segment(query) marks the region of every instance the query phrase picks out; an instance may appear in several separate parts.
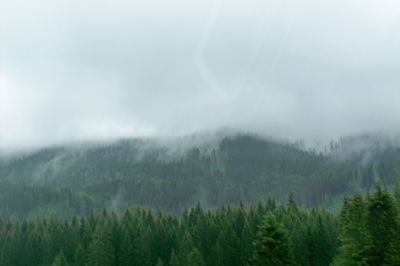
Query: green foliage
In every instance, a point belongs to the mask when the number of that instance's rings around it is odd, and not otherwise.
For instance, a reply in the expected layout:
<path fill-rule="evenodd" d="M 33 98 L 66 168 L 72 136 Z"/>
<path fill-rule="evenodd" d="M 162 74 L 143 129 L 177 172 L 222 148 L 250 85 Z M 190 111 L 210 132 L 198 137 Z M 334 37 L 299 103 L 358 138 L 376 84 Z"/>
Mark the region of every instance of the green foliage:
<path fill-rule="evenodd" d="M 56 256 L 52 265 L 53 266 L 68 266 L 68 264 L 65 256 L 63 252 L 64 251 L 60 251 L 60 253 Z"/>
<path fill-rule="evenodd" d="M 159 258 L 156 264 L 156 266 L 163 266 L 164 265 L 161 259 L 162 258 Z"/>
<path fill-rule="evenodd" d="M 341 231 L 340 238 L 341 242 L 340 251 L 338 255 L 335 259 L 334 265 L 400 265 L 400 235 L 399 210 L 392 195 L 378 185 L 375 192 L 371 195 L 367 195 L 365 199 L 361 195 L 354 196 L 351 200 L 346 200 L 343 209 L 341 216 Z"/>
<path fill-rule="evenodd" d="M 90 266 L 101 266 L 114 265 L 114 251 L 112 243 L 110 228 L 108 222 L 103 220 L 100 220 L 95 229 L 92 237 L 92 241 L 89 247 L 89 251 L 88 264 Z"/>
<path fill-rule="evenodd" d="M 257 235 L 256 241 L 254 243 L 255 249 L 252 261 L 252 265 L 259 266 L 269 266 L 291 265 L 291 258 L 290 258 L 287 234 L 288 234 L 284 227 L 279 223 L 274 215 L 269 212 L 265 217 L 262 223 L 259 228 Z"/>
<path fill-rule="evenodd" d="M 82 246 L 82 244 L 79 244 L 75 252 L 74 257 L 74 266 L 84 266 L 86 263 L 86 258 L 84 250 Z"/>
<path fill-rule="evenodd" d="M 171 266 L 178 266 L 180 265 L 179 258 L 176 256 L 175 251 L 174 249 L 173 249 L 170 257 L 168 265 Z"/>
<path fill-rule="evenodd" d="M 290 205 L 281 206 L 270 200 L 266 203 L 246 207 L 242 205 L 236 207 L 228 206 L 206 211 L 199 204 L 191 209 L 185 210 L 180 217 L 141 208 L 132 209 L 119 216 L 105 212 L 79 219 L 64 220 L 51 218 L 32 221 L 0 220 L 0 265 L 20 266 L 25 265 L 48 265 L 67 262 L 71 265 L 81 266 L 86 265 L 153 266 L 159 264 L 174 266 L 221 266 L 245 266 L 253 258 L 264 261 L 263 254 L 268 254 L 267 262 L 285 264 L 293 254 L 304 254 L 298 265 L 310 265 L 311 260 L 322 266 L 329 265 L 337 248 L 335 240 L 338 236 L 338 225 L 336 217 L 321 210 L 308 211 L 299 207 L 294 208 L 293 198 Z M 312 234 L 302 233 L 305 227 Z M 322 245 L 325 241 L 330 243 Z M 320 250 L 316 249 L 320 245 Z M 253 242 L 257 243 L 254 247 Z"/>
<path fill-rule="evenodd" d="M 381 265 L 388 264 L 388 259 L 391 255 L 390 252 L 399 252 L 399 250 L 395 251 L 387 248 L 392 245 L 394 235 L 398 228 L 398 212 L 395 206 L 393 198 L 388 192 L 383 190 L 379 185 L 376 191 L 368 200 L 367 223 L 366 227 L 368 236 L 366 255 L 366 260 L 369 265 Z"/>
<path fill-rule="evenodd" d="M 383 183 L 390 184 L 400 177 L 400 149 L 390 146 L 352 150 L 346 141 L 332 145 L 331 151 L 324 154 L 298 149 L 295 145 L 272 142 L 244 135 L 231 138 L 225 138 L 217 145 L 203 149 L 195 147 L 171 158 L 168 150 L 160 148 L 144 149 L 151 144 L 138 141 L 124 141 L 105 146 L 86 147 L 81 150 L 58 148 L 44 150 L 5 162 L 0 161 L 0 245 L 0 265 L 22 266 L 27 265 L 133 265 L 148 266 L 161 265 L 180 266 L 195 265 L 226 266 L 263 265 L 299 265 L 304 266 L 345 265 L 400 265 L 400 224 L 399 217 L 400 187 L 398 183 L 393 186 L 393 195 L 379 186 L 367 196 L 356 195 L 339 203 L 346 193 L 350 195 L 371 187 L 379 172 Z M 339 216 L 317 208 L 309 208 L 322 202 L 335 202 L 335 208 L 343 207 Z M 104 211 L 100 214 L 100 209 L 113 210 L 116 214 Z M 210 208 L 205 211 L 199 202 Z M 287 205 L 280 205 L 289 197 Z M 155 212 L 153 207 L 165 212 Z M 266 203 L 255 203 L 261 199 Z"/>
<path fill-rule="evenodd" d="M 188 255 L 188 262 L 187 266 L 205 266 L 205 263 L 202 255 L 198 249 L 197 248 L 193 248 L 191 252 Z"/>
<path fill-rule="evenodd" d="M 0 161 L 0 217 L 32 218 L 84 216 L 105 208 L 120 212 L 131 206 L 147 206 L 179 214 L 186 208 L 191 207 L 198 201 L 209 207 L 216 207 L 227 204 L 253 203 L 271 196 L 280 202 L 285 201 L 290 192 L 295 191 L 299 205 L 309 207 L 318 206 L 322 203 L 336 204 L 335 199 L 345 194 L 372 187 L 378 172 L 383 183 L 389 185 L 400 178 L 400 149 L 396 146 L 381 143 L 367 136 L 356 138 L 341 139 L 339 143 L 333 143 L 329 152 L 321 153 L 301 149 L 295 144 L 277 142 L 254 136 L 240 134 L 233 137 L 225 137 L 211 145 L 180 145 L 178 141 L 174 147 L 166 147 L 153 140 L 124 140 L 104 145 L 88 145 L 65 147 L 54 147 Z M 178 150 L 180 146 L 192 148 Z"/>

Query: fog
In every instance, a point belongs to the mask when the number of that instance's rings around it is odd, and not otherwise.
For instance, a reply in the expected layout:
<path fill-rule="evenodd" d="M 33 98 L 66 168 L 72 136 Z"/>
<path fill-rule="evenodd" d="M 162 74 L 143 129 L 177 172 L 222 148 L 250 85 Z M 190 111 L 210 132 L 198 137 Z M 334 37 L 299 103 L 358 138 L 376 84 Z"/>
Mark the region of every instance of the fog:
<path fill-rule="evenodd" d="M 64 0 L 6 1 L 0 2 L 0 150 L 86 140 L 106 140 L 123 137 L 174 136 L 227 127 L 291 139 L 330 139 L 345 135 L 369 131 L 397 132 L 400 126 L 400 3 L 393 1 L 205 1 L 91 1 Z"/>

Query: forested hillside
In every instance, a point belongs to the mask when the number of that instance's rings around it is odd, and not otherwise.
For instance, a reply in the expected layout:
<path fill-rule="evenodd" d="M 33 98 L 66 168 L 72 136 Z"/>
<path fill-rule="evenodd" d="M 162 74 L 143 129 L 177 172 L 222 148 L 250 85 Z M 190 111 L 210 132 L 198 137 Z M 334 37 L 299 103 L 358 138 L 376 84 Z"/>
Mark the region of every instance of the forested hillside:
<path fill-rule="evenodd" d="M 50 216 L 71 217 L 75 215 L 84 215 L 104 209 L 122 212 L 127 208 L 134 206 L 147 206 L 164 210 L 173 213 L 181 213 L 183 209 L 193 206 L 199 201 L 206 209 L 226 204 L 252 203 L 272 197 L 279 201 L 284 201 L 290 193 L 294 192 L 296 198 L 301 206 L 312 207 L 323 203 L 328 207 L 338 197 L 351 194 L 372 187 L 377 179 L 389 186 L 400 177 L 400 147 L 395 141 L 371 135 L 364 135 L 344 138 L 332 143 L 320 151 L 306 149 L 298 143 L 281 142 L 253 135 L 239 134 L 217 138 L 212 141 L 181 141 L 163 142 L 153 139 L 141 139 L 123 140 L 106 144 L 88 144 L 52 147 L 32 152 L 3 158 L 0 163 L 0 216 L 21 218 Z"/>
<path fill-rule="evenodd" d="M 22 266 L 27 265 L 84 265 L 93 266 L 97 265 L 184 266 L 269 266 L 292 265 L 317 266 L 338 265 L 342 266 L 359 265 L 400 265 L 400 223 L 399 216 L 400 192 L 399 187 L 394 196 L 386 190 L 378 186 L 374 192 L 366 196 L 357 195 L 345 200 L 343 209 L 340 215 L 334 215 L 321 209 L 306 210 L 298 206 L 292 196 L 283 206 L 270 199 L 264 204 L 259 203 L 247 208 L 242 205 L 235 207 L 220 207 L 214 210 L 205 210 L 199 205 L 185 211 L 178 217 L 145 209 L 130 209 L 120 216 L 106 211 L 79 219 L 75 218 L 66 220 L 58 218 L 30 221 L 18 221 L 0 220 L 0 265 Z"/>

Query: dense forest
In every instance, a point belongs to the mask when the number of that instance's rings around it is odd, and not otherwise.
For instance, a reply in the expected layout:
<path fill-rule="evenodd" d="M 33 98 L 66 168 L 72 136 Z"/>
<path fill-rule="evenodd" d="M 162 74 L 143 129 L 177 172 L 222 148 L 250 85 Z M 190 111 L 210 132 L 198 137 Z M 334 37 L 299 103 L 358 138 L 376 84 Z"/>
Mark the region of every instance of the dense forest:
<path fill-rule="evenodd" d="M 84 144 L 53 147 L 25 153 L 19 153 L 0 159 L 0 217 L 29 218 L 37 218 L 54 216 L 63 217 L 82 216 L 105 209 L 119 213 L 123 212 L 129 207 L 150 207 L 177 214 L 199 202 L 206 208 L 213 208 L 228 204 L 251 204 L 271 197 L 282 203 L 293 191 L 300 206 L 309 207 L 324 206 L 339 212 L 344 196 L 360 192 L 373 187 L 377 180 L 388 186 L 400 179 L 400 144 L 392 139 L 369 134 L 343 138 L 320 150 L 306 149 L 300 141 L 294 143 L 279 141 L 248 134 L 233 134 L 229 136 L 220 136 L 201 141 L 202 137 L 193 136 L 188 138 L 165 142 L 153 139 L 132 139 L 103 144 Z"/>
<path fill-rule="evenodd" d="M 343 138 L 319 150 L 308 149 L 300 142 L 290 143 L 244 134 L 238 134 L 205 141 L 185 141 L 169 143 L 148 139 L 123 140 L 106 144 L 85 144 L 54 147 L 3 157 L 0 161 L 0 265 L 125 265 L 156 266 L 239 265 L 400 265 L 400 146 L 396 141 L 370 135 Z"/>
<path fill-rule="evenodd" d="M 200 204 L 183 212 L 179 217 L 142 208 L 134 208 L 121 215 L 104 211 L 98 214 L 85 217 L 68 219 L 53 218 L 31 221 L 22 221 L 0 220 L 0 265 L 105 265 L 128 265 L 153 266 L 168 265 L 173 266 L 234 265 L 310 265 L 314 266 L 335 265 L 400 265 L 400 188 L 393 195 L 379 185 L 375 191 L 364 196 L 360 195 L 345 199 L 342 212 L 338 216 L 317 208 L 306 210 L 297 205 L 292 195 L 284 206 L 271 200 L 248 207 L 241 205 L 234 207 L 225 206 L 212 210 L 204 210 Z"/>

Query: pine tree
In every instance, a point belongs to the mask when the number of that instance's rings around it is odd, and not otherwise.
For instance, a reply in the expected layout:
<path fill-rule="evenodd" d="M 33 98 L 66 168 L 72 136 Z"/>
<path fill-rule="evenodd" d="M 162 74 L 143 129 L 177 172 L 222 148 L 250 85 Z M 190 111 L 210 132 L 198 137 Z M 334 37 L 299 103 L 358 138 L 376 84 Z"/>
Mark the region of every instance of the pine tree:
<path fill-rule="evenodd" d="M 383 265 L 387 263 L 387 259 L 392 256 L 391 252 L 394 252 L 389 248 L 393 243 L 394 238 L 393 234 L 397 231 L 397 216 L 398 214 L 392 196 L 378 185 L 376 191 L 370 199 L 368 205 L 367 223 L 368 243 L 367 242 L 366 260 L 369 265 Z"/>
<path fill-rule="evenodd" d="M 164 265 L 161 259 L 162 258 L 158 258 L 158 260 L 156 264 L 156 266 L 163 266 Z"/>
<path fill-rule="evenodd" d="M 89 266 L 106 266 L 113 265 L 114 263 L 113 253 L 113 249 L 111 237 L 111 233 L 107 224 L 99 223 L 97 226 L 93 236 L 93 238 L 89 248 L 89 254 L 88 258 Z"/>
<path fill-rule="evenodd" d="M 175 253 L 175 252 L 174 248 L 171 253 L 171 254 L 168 265 L 171 266 L 178 266 L 180 265 L 179 260 L 179 259 Z"/>
<path fill-rule="evenodd" d="M 188 263 L 188 255 L 193 248 L 193 243 L 192 238 L 189 232 L 187 231 L 185 231 L 179 245 L 179 256 L 181 265 L 187 265 Z"/>
<path fill-rule="evenodd" d="M 65 256 L 62 250 L 61 250 L 55 258 L 53 263 L 52 266 L 68 266 L 68 264 Z"/>
<path fill-rule="evenodd" d="M 296 203 L 294 194 L 290 192 L 287 206 L 288 211 L 293 215 L 294 215 L 298 214 L 299 210 Z"/>
<path fill-rule="evenodd" d="M 264 218 L 262 223 L 259 228 L 256 239 L 254 243 L 254 252 L 252 260 L 252 265 L 257 266 L 273 266 L 290 265 L 291 262 L 288 245 L 287 232 L 283 226 L 279 223 L 276 218 L 272 213 L 268 213 Z"/>
<path fill-rule="evenodd" d="M 396 181 L 394 184 L 393 193 L 395 199 L 399 208 L 400 208 L 400 181 Z"/>
<path fill-rule="evenodd" d="M 81 244 L 79 244 L 75 252 L 74 257 L 74 265 L 77 266 L 84 266 L 85 264 L 86 258 L 84 250 Z"/>
<path fill-rule="evenodd" d="M 243 227 L 240 238 L 241 246 L 241 253 L 240 264 L 242 265 L 246 265 L 246 264 L 251 257 L 252 253 L 252 247 L 253 233 L 250 226 L 248 221 L 246 221 Z"/>
<path fill-rule="evenodd" d="M 193 248 L 191 252 L 188 255 L 188 262 L 187 266 L 205 266 L 204 258 L 203 257 L 199 250 L 197 248 Z"/>
<path fill-rule="evenodd" d="M 334 265 L 362 265 L 364 258 L 365 248 L 367 241 L 366 222 L 366 211 L 367 213 L 366 205 L 361 195 L 356 195 L 350 200 L 345 199 L 341 215 L 341 230 L 340 237 L 341 245 L 339 250 L 339 254 L 335 259 Z"/>
<path fill-rule="evenodd" d="M 394 231 L 395 232 L 397 225 L 396 216 L 396 212 L 393 199 L 387 191 L 385 191 L 378 185 L 375 192 L 369 200 L 368 204 L 367 223 L 366 225 L 368 241 L 366 244 L 365 259 L 366 263 L 370 265 L 383 265 L 386 260 L 388 250 L 387 247 L 392 241 Z"/>
<path fill-rule="evenodd" d="M 387 265 L 400 266 L 400 216 L 397 220 L 397 227 L 393 232 L 392 236 L 392 240 L 388 245 L 386 255 L 387 256 L 385 260 L 386 264 Z"/>

